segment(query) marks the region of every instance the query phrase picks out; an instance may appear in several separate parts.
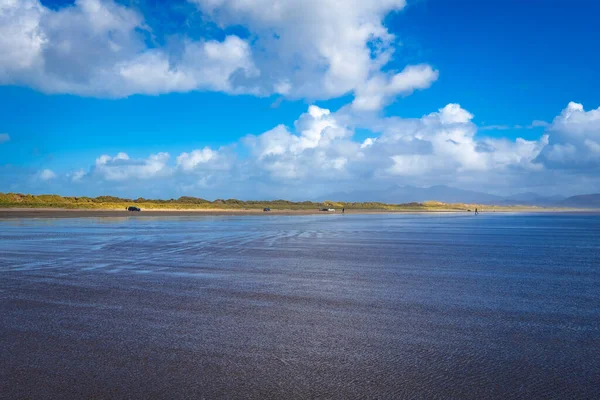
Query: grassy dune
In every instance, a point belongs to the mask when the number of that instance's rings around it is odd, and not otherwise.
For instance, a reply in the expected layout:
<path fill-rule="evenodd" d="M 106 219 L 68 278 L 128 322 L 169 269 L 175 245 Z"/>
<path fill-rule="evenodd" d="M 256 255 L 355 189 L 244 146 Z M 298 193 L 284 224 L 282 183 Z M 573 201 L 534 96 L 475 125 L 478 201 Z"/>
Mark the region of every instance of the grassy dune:
<path fill-rule="evenodd" d="M 128 199 L 109 196 L 92 197 L 66 197 L 55 195 L 36 195 L 12 193 L 0 193 L 0 208 L 45 208 L 68 209 L 101 210 L 123 210 L 130 206 L 135 206 L 145 210 L 256 210 L 268 207 L 274 210 L 313 210 L 325 207 L 340 209 L 344 206 L 346 209 L 363 210 L 405 211 L 468 211 L 477 208 L 489 211 L 550 210 L 542 207 L 524 206 L 497 206 L 457 203 L 451 204 L 434 201 L 429 201 L 421 203 L 389 204 L 374 202 L 345 202 L 327 201 L 320 203 L 307 201 L 301 202 L 294 202 L 283 200 L 261 201 L 243 201 L 235 199 L 218 199 L 213 201 L 192 197 L 181 197 L 177 199 L 161 200 L 156 200 L 140 198 L 136 199 Z"/>

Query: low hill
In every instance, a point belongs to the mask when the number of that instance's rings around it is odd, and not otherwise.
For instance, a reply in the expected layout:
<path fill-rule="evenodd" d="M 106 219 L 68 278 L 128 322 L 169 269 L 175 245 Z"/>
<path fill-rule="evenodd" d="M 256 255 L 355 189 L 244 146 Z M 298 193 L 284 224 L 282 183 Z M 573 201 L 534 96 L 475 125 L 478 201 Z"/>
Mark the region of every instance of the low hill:
<path fill-rule="evenodd" d="M 418 203 L 392 205 L 379 202 L 335 202 L 331 201 L 313 202 L 309 201 L 295 202 L 284 200 L 246 201 L 235 199 L 217 199 L 213 201 L 189 196 L 166 200 L 160 199 L 149 199 L 141 198 L 133 199 L 110 196 L 88 197 L 65 197 L 57 195 L 37 195 L 14 193 L 0 193 L 0 208 L 52 208 L 75 209 L 107 209 L 114 210 L 125 209 L 130 206 L 134 205 L 143 209 L 149 210 L 172 209 L 177 210 L 192 209 L 220 210 L 229 209 L 233 210 L 240 209 L 261 209 L 266 207 L 283 210 L 310 210 L 324 208 L 336 208 L 351 207 L 355 209 L 377 209 L 381 210 L 392 209 L 424 210 L 428 207 Z M 451 205 L 446 206 L 453 209 Z"/>
<path fill-rule="evenodd" d="M 354 202 L 373 201 L 392 204 L 431 201 L 438 201 L 446 203 L 465 203 L 488 204 L 500 204 L 504 199 L 501 197 L 481 192 L 458 189 L 443 185 L 431 186 L 433 187 L 397 186 L 393 186 L 383 190 L 367 190 L 331 193 L 318 199 L 330 199 L 338 201 L 350 201 Z"/>
<path fill-rule="evenodd" d="M 557 202 L 563 201 L 564 197 L 560 196 L 545 196 L 530 192 L 526 193 L 521 193 L 504 197 L 476 191 L 459 189 L 443 185 L 428 187 L 400 186 L 393 186 L 383 190 L 362 190 L 346 192 L 337 192 L 322 196 L 318 199 L 330 199 L 338 201 L 350 201 L 355 202 L 370 201 L 374 201 L 391 204 L 417 202 L 434 201 L 438 201 L 446 203 L 471 203 L 487 205 L 493 205 L 514 206 L 518 205 L 525 206 L 555 206 Z"/>
<path fill-rule="evenodd" d="M 422 202 L 409 202 L 397 204 L 391 204 L 380 202 L 339 202 L 326 200 L 319 202 L 304 201 L 299 203 L 285 200 L 255 201 L 246 201 L 234 199 L 218 199 L 213 201 L 192 197 L 181 197 L 177 199 L 157 200 L 140 198 L 130 199 L 110 196 L 90 197 L 64 197 L 56 195 L 37 195 L 14 193 L 0 193 L 0 208 L 45 208 L 68 209 L 115 210 L 124 210 L 130 206 L 135 206 L 145 210 L 252 210 L 268 208 L 275 210 L 317 210 L 323 208 L 327 208 L 363 210 L 411 211 L 468 211 L 483 207 L 482 203 L 473 203 L 461 202 L 451 203 L 434 201 Z M 489 211 L 498 210 L 518 210 L 514 207 L 486 205 L 485 209 Z"/>
<path fill-rule="evenodd" d="M 554 196 L 545 196 L 532 192 L 526 192 L 504 197 L 502 204 L 509 205 L 526 205 L 549 206 L 553 206 L 562 201 L 565 200 L 565 197 L 556 195 Z"/>
<path fill-rule="evenodd" d="M 566 199 L 558 203 L 558 206 L 564 207 L 579 208 L 600 208 L 600 194 L 591 194 L 587 195 L 583 195 L 573 196 Z"/>

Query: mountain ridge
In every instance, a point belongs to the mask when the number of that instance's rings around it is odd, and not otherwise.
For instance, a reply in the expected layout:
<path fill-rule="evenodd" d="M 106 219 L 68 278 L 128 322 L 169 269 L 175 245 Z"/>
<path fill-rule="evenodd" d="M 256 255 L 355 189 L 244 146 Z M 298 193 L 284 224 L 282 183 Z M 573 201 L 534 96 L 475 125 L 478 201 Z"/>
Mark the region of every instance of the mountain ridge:
<path fill-rule="evenodd" d="M 585 195 L 579 195 L 568 197 L 557 204 L 563 207 L 584 208 L 600 208 L 600 194 L 587 194 Z"/>
<path fill-rule="evenodd" d="M 361 190 L 345 192 L 336 192 L 323 196 L 318 197 L 319 201 L 329 200 L 334 201 L 359 202 L 371 201 L 392 204 L 397 204 L 414 202 L 437 201 L 448 203 L 466 203 L 490 205 L 507 205 L 542 206 L 557 206 L 572 198 L 558 195 L 546 196 L 533 192 L 524 192 L 506 196 L 502 196 L 470 190 L 459 189 L 444 185 L 437 185 L 429 187 L 405 186 L 392 186 L 383 190 Z M 581 208 L 585 208 L 584 204 L 597 204 L 593 207 L 600 208 L 600 204 L 592 198 L 587 200 L 571 200 L 568 204 L 582 204 Z M 583 196 L 597 196 L 593 194 Z"/>

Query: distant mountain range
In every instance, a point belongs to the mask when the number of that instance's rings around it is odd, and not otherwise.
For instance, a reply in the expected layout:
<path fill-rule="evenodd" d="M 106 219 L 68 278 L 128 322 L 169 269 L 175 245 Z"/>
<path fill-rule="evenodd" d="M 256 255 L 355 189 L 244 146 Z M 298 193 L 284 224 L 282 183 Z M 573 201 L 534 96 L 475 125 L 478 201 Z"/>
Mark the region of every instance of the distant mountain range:
<path fill-rule="evenodd" d="M 521 193 L 509 196 L 499 196 L 481 192 L 459 189 L 443 185 L 422 188 L 411 186 L 392 186 L 385 190 L 365 190 L 346 192 L 337 192 L 319 197 L 317 201 L 326 201 L 324 200 L 351 202 L 379 202 L 391 204 L 430 201 L 434 200 L 449 203 L 466 203 L 503 205 L 552 206 L 583 208 L 600 208 L 600 194 L 595 194 L 569 197 L 559 196 L 544 196 L 531 192 Z"/>
<path fill-rule="evenodd" d="M 573 196 L 563 200 L 558 204 L 563 207 L 584 208 L 600 208 L 600 194 L 591 194 L 587 195 L 583 195 Z"/>

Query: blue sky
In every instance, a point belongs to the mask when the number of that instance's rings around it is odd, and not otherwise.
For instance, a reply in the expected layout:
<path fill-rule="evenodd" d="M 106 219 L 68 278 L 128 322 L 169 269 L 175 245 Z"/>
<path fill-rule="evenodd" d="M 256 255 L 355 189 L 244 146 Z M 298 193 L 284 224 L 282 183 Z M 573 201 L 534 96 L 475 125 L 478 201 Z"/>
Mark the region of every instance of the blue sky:
<path fill-rule="evenodd" d="M 598 1 L 516 1 L 378 0 L 371 3 L 291 0 L 242 2 L 231 0 L 182 0 L 173 2 L 93 0 L 2 0 L 0 12 L 0 53 L 9 55 L 0 64 L 0 191 L 89 195 L 237 197 L 285 197 L 297 200 L 337 191 L 387 187 L 391 185 L 447 185 L 502 194 L 535 191 L 545 194 L 576 194 L 600 191 L 600 105 Z"/>

